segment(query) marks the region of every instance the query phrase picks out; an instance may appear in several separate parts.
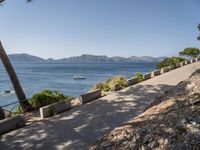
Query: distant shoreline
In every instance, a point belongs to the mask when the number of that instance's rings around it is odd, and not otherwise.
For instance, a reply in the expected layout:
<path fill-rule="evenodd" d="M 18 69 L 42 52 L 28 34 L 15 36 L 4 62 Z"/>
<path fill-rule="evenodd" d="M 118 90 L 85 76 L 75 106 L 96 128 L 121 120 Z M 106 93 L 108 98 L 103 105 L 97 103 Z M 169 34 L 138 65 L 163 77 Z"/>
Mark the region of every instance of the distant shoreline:
<path fill-rule="evenodd" d="M 35 62 L 42 63 L 118 63 L 122 62 L 120 63 L 144 62 L 159 62 L 165 58 L 167 57 L 158 57 L 144 56 L 138 57 L 140 56 L 133 56 L 125 58 L 126 57 L 118 57 L 120 56 L 110 57 L 102 55 L 96 55 L 84 54 L 80 56 L 76 56 L 67 58 L 57 59 L 51 59 L 53 58 L 46 59 L 40 58 L 40 57 L 27 54 L 10 54 L 9 57 L 12 62 L 32 62 L 37 63 Z"/>

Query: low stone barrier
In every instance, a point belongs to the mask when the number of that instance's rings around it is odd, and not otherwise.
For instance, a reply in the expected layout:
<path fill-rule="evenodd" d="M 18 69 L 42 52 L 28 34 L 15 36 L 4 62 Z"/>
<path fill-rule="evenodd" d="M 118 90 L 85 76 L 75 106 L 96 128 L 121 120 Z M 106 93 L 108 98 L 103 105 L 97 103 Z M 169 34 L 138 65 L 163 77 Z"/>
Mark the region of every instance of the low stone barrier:
<path fill-rule="evenodd" d="M 161 74 L 165 73 L 169 71 L 169 67 L 165 67 L 160 69 Z"/>
<path fill-rule="evenodd" d="M 147 80 L 151 78 L 151 73 L 147 73 L 143 75 L 145 81 L 146 80 Z"/>
<path fill-rule="evenodd" d="M 117 91 L 121 89 L 121 88 L 119 84 L 115 84 L 111 87 L 111 91 Z"/>
<path fill-rule="evenodd" d="M 96 99 L 97 99 L 101 97 L 101 90 L 98 90 L 84 94 L 80 95 L 80 98 L 79 98 L 82 104 L 87 103 Z"/>
<path fill-rule="evenodd" d="M 185 61 L 181 61 L 183 62 L 180 62 L 180 67 L 181 67 L 185 65 Z"/>
<path fill-rule="evenodd" d="M 132 78 L 127 80 L 128 86 L 129 86 L 139 83 L 139 79 L 136 77 Z"/>
<path fill-rule="evenodd" d="M 180 63 L 176 63 L 175 66 L 177 68 L 181 67 L 180 66 Z"/>
<path fill-rule="evenodd" d="M 185 63 L 186 66 L 188 64 L 186 60 Z"/>
<path fill-rule="evenodd" d="M 25 126 L 25 122 L 26 123 L 24 115 L 18 115 L 14 117 L 1 120 L 0 121 L 0 135 L 2 135 L 6 133 L 22 127 Z"/>
<path fill-rule="evenodd" d="M 152 78 L 161 74 L 160 70 L 156 70 L 151 72 L 151 76 Z"/>
<path fill-rule="evenodd" d="M 198 61 L 198 58 L 194 58 L 193 61 L 193 63 Z"/>
<path fill-rule="evenodd" d="M 52 116 L 63 112 L 67 110 L 71 109 L 71 102 L 69 101 L 61 101 L 63 102 L 59 102 L 45 106 L 40 108 L 40 117 L 43 118 L 51 117 Z"/>
<path fill-rule="evenodd" d="M 191 64 L 191 61 L 189 60 L 187 60 L 187 64 Z"/>
<path fill-rule="evenodd" d="M 174 65 L 172 65 L 168 67 L 170 72 L 172 70 L 173 70 L 177 67 Z"/>

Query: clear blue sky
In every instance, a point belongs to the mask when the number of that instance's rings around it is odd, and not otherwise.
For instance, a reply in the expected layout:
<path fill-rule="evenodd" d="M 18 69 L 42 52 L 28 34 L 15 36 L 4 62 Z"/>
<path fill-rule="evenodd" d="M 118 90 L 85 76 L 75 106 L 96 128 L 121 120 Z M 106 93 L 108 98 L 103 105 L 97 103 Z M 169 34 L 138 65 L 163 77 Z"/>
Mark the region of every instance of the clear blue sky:
<path fill-rule="evenodd" d="M 60 58 L 84 54 L 88 54 L 115 56 L 124 56 L 126 57 L 134 55 L 140 56 L 144 55 L 159 56 L 168 56 L 177 54 L 181 50 L 186 47 L 200 47 L 200 42 L 195 39 L 198 35 L 197 25 L 200 21 L 200 0 L 58 0 L 36 0 L 32 3 L 28 4 L 21 0 L 8 0 L 0 9 L 0 39 L 3 43 L 5 48 L 8 53 L 28 53 L 46 58 L 51 57 L 56 58 Z"/>

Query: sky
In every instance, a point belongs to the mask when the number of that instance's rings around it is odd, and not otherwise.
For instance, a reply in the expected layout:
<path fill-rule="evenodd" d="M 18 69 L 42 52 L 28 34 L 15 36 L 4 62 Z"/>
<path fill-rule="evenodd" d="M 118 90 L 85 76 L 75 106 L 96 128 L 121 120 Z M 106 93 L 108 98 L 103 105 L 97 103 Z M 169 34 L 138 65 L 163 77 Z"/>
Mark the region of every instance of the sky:
<path fill-rule="evenodd" d="M 58 0 L 33 0 L 33 2 L 28 4 L 23 0 L 7 0 L 0 9 L 0 39 L 5 49 L 8 54 L 15 53 L 26 53 L 46 58 L 61 58 L 74 56 L 78 56 L 82 54 L 87 54 L 128 57 L 133 55 L 140 56 L 167 56 L 178 55 L 178 52 L 187 47 L 195 47 L 200 48 L 200 41 L 197 41 L 197 37 L 200 33 L 197 28 L 198 23 L 200 23 L 200 0 Z"/>

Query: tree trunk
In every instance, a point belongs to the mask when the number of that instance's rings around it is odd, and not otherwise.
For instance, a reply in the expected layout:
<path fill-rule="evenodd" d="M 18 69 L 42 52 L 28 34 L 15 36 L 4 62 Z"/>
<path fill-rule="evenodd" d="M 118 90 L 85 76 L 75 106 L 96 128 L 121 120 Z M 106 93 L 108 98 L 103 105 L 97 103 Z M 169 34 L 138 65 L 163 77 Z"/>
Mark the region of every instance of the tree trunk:
<path fill-rule="evenodd" d="M 16 94 L 19 101 L 19 103 L 23 112 L 31 111 L 32 109 L 32 107 L 27 100 L 22 88 L 19 81 L 14 69 L 12 66 L 12 65 L 0 41 L 0 57 L 5 68 L 9 76 L 11 81 Z"/>

